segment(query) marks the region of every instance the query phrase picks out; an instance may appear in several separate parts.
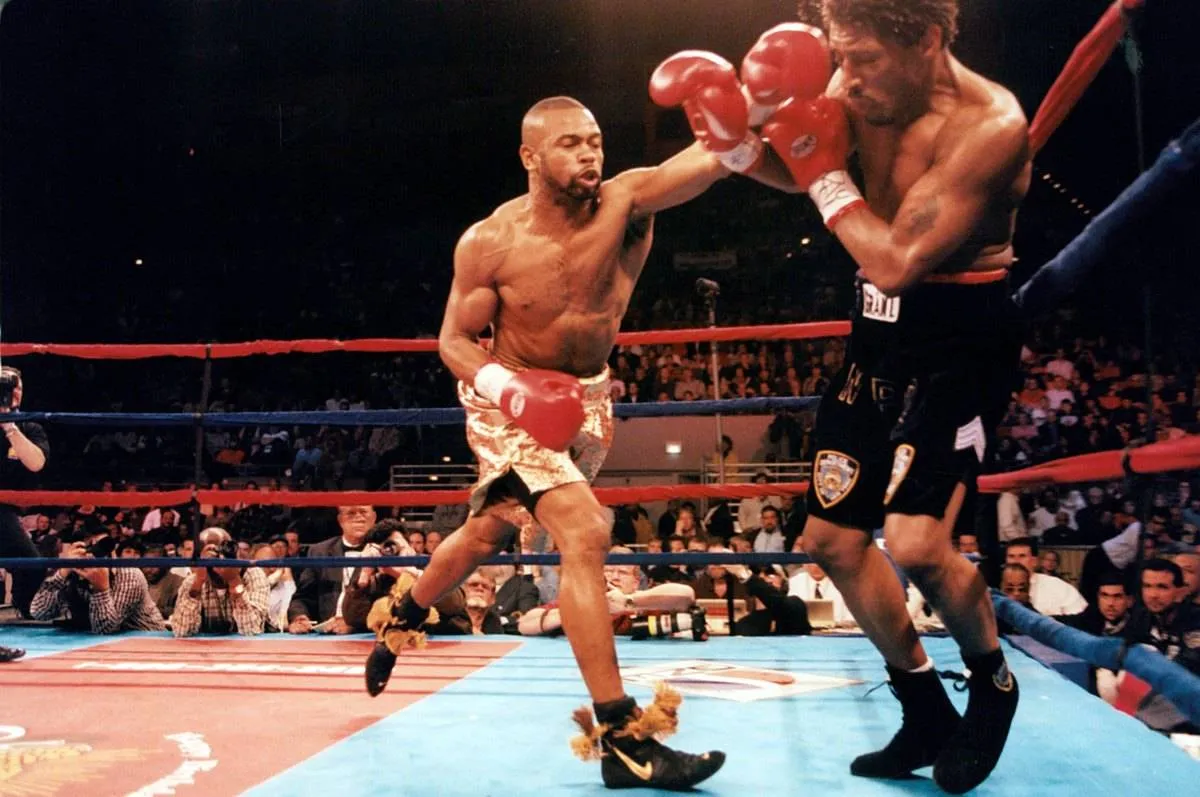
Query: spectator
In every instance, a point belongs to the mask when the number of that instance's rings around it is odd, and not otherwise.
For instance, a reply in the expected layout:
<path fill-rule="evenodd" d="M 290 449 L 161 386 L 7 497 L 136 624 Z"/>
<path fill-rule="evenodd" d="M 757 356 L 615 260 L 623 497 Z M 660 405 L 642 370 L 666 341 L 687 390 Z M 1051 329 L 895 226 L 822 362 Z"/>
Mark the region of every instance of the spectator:
<path fill-rule="evenodd" d="M 1058 577 L 1058 570 L 1060 562 L 1060 558 L 1058 552 L 1053 550 L 1046 550 L 1041 553 L 1039 559 L 1038 572 L 1048 575 Z"/>
<path fill-rule="evenodd" d="M 852 627 L 857 625 L 846 604 L 844 598 L 822 568 L 815 563 L 804 564 L 804 569 L 789 579 L 788 594 L 798 597 L 805 601 L 831 601 L 833 606 L 833 620 L 836 627 Z"/>
<path fill-rule="evenodd" d="M 1149 645 L 1194 674 L 1200 675 L 1200 610 L 1193 604 L 1183 604 L 1184 581 L 1182 572 L 1175 563 L 1160 558 L 1143 563 L 1140 579 L 1141 605 L 1134 610 L 1127 627 L 1126 638 L 1132 643 Z M 1137 716 L 1151 728 L 1164 732 L 1196 733 L 1200 730 L 1159 693 L 1152 693 L 1138 704 Z"/>
<path fill-rule="evenodd" d="M 1060 509 L 1055 516 L 1055 525 L 1042 532 L 1041 541 L 1042 545 L 1080 545 L 1083 541 L 1082 535 L 1069 525 L 1070 513 L 1064 509 Z"/>
<path fill-rule="evenodd" d="M 1033 609 L 1030 597 L 1032 575 L 1026 566 L 1011 561 L 1003 567 L 1001 575 L 1001 589 L 1004 594 L 1013 600 L 1028 608 Z"/>
<path fill-rule="evenodd" d="M 727 568 L 721 565 L 708 565 L 703 572 L 697 576 L 694 586 L 695 596 L 699 599 L 726 598 Z M 743 582 L 730 578 L 733 583 L 733 598 L 738 599 L 744 599 L 746 595 Z M 708 546 L 707 551 L 711 553 L 731 553 L 729 549 L 724 547 L 717 541 Z"/>
<path fill-rule="evenodd" d="M 289 609 L 288 633 L 307 633 L 316 630 L 337 634 L 353 633 L 342 614 L 342 601 L 352 573 L 350 567 L 327 567 L 323 568 L 304 568 L 297 578 L 296 594 Z M 337 521 L 341 531 L 341 535 L 310 546 L 307 557 L 360 557 L 369 531 L 376 521 L 376 513 L 371 506 L 344 506 L 337 509 Z"/>
<path fill-rule="evenodd" d="M 49 449 L 48 437 L 41 425 L 31 422 L 0 423 L 0 428 L 4 433 L 4 441 L 0 446 L 0 478 L 5 489 L 26 489 L 32 486 L 32 474 L 40 472 L 46 465 Z M 36 558 L 38 552 L 30 535 L 22 528 L 17 508 L 11 505 L 0 505 L 0 557 Z M 36 568 L 22 568 L 13 570 L 12 579 L 13 606 L 22 614 L 28 616 L 31 611 L 30 604 L 45 575 L 44 569 Z M 0 367 L 0 415 L 20 410 L 23 397 L 23 383 L 20 371 L 8 365 Z"/>
<path fill-rule="evenodd" d="M 1190 552 L 1192 547 L 1176 540 L 1172 537 L 1169 526 L 1169 513 L 1165 510 L 1156 508 L 1151 513 L 1148 528 L 1148 533 L 1154 540 L 1156 550 L 1159 555 L 1185 553 Z"/>
<path fill-rule="evenodd" d="M 168 568 L 158 567 L 142 567 L 142 571 L 146 578 L 150 595 L 163 618 L 171 617 L 176 601 L 179 588 L 184 578 Z M 148 558 L 160 558 L 168 555 L 164 547 L 159 545 L 151 545 L 146 548 L 145 553 Z"/>
<path fill-rule="evenodd" d="M 537 606 L 540 601 L 539 591 L 531 575 L 522 574 L 514 565 L 495 565 L 487 568 L 495 588 L 494 604 L 493 609 L 505 628 L 515 628 L 521 615 Z"/>
<path fill-rule="evenodd" d="M 221 635 L 235 633 L 245 636 L 254 636 L 263 633 L 268 617 L 271 590 L 266 576 L 260 568 L 221 567 L 216 564 L 221 560 L 232 558 L 231 537 L 227 531 L 213 527 L 200 532 L 201 558 L 210 564 L 194 567 L 179 588 L 176 605 L 170 619 L 173 634 L 177 637 L 187 637 L 202 633 Z"/>
<path fill-rule="evenodd" d="M 426 534 L 422 531 L 418 529 L 407 532 L 407 538 L 412 551 L 413 555 L 424 555 L 427 553 L 426 548 Z"/>
<path fill-rule="evenodd" d="M 762 508 L 767 505 L 781 507 L 784 502 L 783 496 L 757 496 L 743 499 L 739 503 L 737 517 L 739 532 L 744 533 L 760 526 Z M 753 478 L 754 484 L 763 485 L 770 483 L 768 473 L 760 471 Z"/>
<path fill-rule="evenodd" d="M 1037 565 L 1037 542 L 1031 538 L 1010 541 L 1006 548 L 1006 564 L 1020 564 L 1032 574 L 1030 582 L 1030 603 L 1037 612 L 1050 616 L 1076 614 L 1086 610 L 1088 603 L 1074 586 L 1055 576 L 1035 572 Z"/>
<path fill-rule="evenodd" d="M 69 628 L 100 634 L 110 634 L 128 630 L 160 631 L 165 629 L 165 623 L 149 591 L 145 575 L 136 568 L 75 567 L 59 569 L 44 581 L 31 601 L 30 614 L 34 619 L 46 621 L 54 619 L 65 612 Z M 84 543 L 76 542 L 66 546 L 61 553 L 61 558 L 85 560 L 95 557 Z"/>
<path fill-rule="evenodd" d="M 286 630 L 288 623 L 287 616 L 289 607 L 295 593 L 296 585 L 290 570 L 286 567 L 268 566 L 259 566 L 266 578 L 269 590 L 268 597 L 266 619 L 264 630 L 268 632 L 280 632 Z M 252 551 L 252 560 L 257 561 L 282 558 L 274 544 L 259 543 Z"/>
<path fill-rule="evenodd" d="M 1011 492 L 1004 492 L 999 495 L 997 505 L 998 527 L 998 536 L 1000 543 L 1028 536 L 1027 526 L 1021 512 L 1017 495 Z"/>
<path fill-rule="evenodd" d="M 1188 552 L 1179 554 L 1175 557 L 1174 561 L 1183 574 L 1185 585 L 1185 592 L 1183 602 L 1189 602 L 1200 605 L 1200 546 Z"/>
<path fill-rule="evenodd" d="M 755 536 L 753 549 L 757 553 L 763 553 L 784 552 L 784 535 L 780 525 L 779 511 L 774 506 L 766 505 L 761 512 L 761 528 Z"/>
<path fill-rule="evenodd" d="M 750 568 L 743 565 L 734 565 L 729 568 L 738 585 L 743 586 L 753 600 L 753 608 L 746 616 L 733 622 L 732 633 L 745 636 L 759 636 L 776 635 L 780 636 L 807 635 L 812 633 L 812 627 L 809 621 L 807 606 L 800 597 L 788 594 L 788 581 L 777 567 L 770 568 L 763 574 L 754 573 Z"/>
<path fill-rule="evenodd" d="M 1111 569 L 1100 578 L 1096 602 L 1081 613 L 1061 616 L 1056 619 L 1065 624 L 1097 636 L 1118 636 L 1124 633 L 1133 605 L 1133 598 L 1126 589 L 1126 580 L 1123 574 Z"/>
<path fill-rule="evenodd" d="M 1030 514 L 1028 521 L 1028 534 L 1032 537 L 1041 537 L 1044 531 L 1056 525 L 1059 508 L 1059 496 L 1054 488 L 1044 490 L 1039 499 L 1039 507 Z M 1068 518 L 1068 525 L 1074 525 L 1070 518 Z"/>
<path fill-rule="evenodd" d="M 957 550 L 964 555 L 974 555 L 978 556 L 980 552 L 977 535 L 973 532 L 965 531 L 958 536 L 957 543 Z"/>
<path fill-rule="evenodd" d="M 464 583 L 465 603 L 470 623 L 470 635 L 501 634 L 514 632 L 517 627 L 516 622 L 505 622 L 497 610 L 497 589 L 495 580 L 491 572 L 495 567 L 478 568 Z"/>
<path fill-rule="evenodd" d="M 740 462 L 739 456 L 734 449 L 734 443 L 728 435 L 722 435 L 720 444 L 719 453 L 715 452 L 709 457 L 709 464 L 715 473 L 718 469 L 718 465 L 722 461 L 727 481 L 737 481 L 736 476 Z"/>

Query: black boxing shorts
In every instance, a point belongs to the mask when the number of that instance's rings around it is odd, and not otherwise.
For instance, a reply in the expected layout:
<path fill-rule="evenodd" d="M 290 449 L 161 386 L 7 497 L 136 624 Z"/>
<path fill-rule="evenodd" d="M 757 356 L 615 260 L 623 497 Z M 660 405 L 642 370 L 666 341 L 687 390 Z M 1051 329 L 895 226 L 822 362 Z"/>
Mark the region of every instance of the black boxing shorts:
<path fill-rule="evenodd" d="M 920 283 L 900 297 L 886 297 L 867 281 L 860 280 L 846 363 L 822 397 L 816 421 L 811 483 L 807 503 L 809 513 L 835 524 L 871 531 L 881 527 L 886 514 L 943 516 L 956 484 L 970 484 L 986 465 L 994 448 L 994 435 L 1018 378 L 1022 329 L 1003 272 L 987 272 Z"/>

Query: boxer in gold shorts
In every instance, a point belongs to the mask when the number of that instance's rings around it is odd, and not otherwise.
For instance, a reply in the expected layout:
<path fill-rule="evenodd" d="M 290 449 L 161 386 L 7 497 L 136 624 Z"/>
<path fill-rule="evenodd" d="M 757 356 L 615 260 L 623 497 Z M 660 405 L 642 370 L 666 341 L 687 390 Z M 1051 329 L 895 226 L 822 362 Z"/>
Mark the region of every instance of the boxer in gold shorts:
<path fill-rule="evenodd" d="M 438 547 L 425 571 L 408 592 L 394 600 L 391 621 L 381 628 L 366 667 L 367 690 L 374 695 L 384 690 L 399 651 L 418 640 L 429 607 L 505 546 L 530 515 L 551 535 L 561 555 L 559 607 L 563 627 L 594 705 L 574 715 L 584 733 L 571 744 L 581 759 L 600 759 L 602 780 L 610 788 L 639 787 L 687 789 L 713 775 L 724 763 L 724 753 L 686 754 L 667 747 L 656 739 L 676 729 L 679 696 L 663 689 L 644 711 L 625 693 L 617 661 L 603 569 L 611 543 L 612 513 L 598 502 L 589 485 L 604 460 L 614 430 L 606 364 L 631 295 L 651 248 L 654 213 L 690 200 L 735 168 L 749 167 L 742 151 L 714 154 L 696 144 L 654 168 L 634 169 L 602 181 L 604 154 L 600 129 L 591 113 L 575 99 L 558 96 L 537 102 L 523 119 L 519 154 L 528 175 L 528 193 L 505 203 L 462 235 L 455 252 L 454 276 L 439 339 L 439 356 L 460 381 L 459 397 L 467 412 L 467 438 L 479 461 L 480 478 L 471 495 L 469 520 Z M 480 335 L 491 328 L 490 347 L 480 344 Z M 737 149 L 741 136 L 721 148 Z"/>

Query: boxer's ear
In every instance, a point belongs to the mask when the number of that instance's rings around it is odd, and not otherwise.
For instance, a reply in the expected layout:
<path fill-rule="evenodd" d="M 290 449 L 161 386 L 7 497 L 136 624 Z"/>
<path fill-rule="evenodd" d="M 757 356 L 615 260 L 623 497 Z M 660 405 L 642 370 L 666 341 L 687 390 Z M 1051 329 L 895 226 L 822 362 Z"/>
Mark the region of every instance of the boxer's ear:
<path fill-rule="evenodd" d="M 522 144 L 519 148 L 519 156 L 524 167 L 528 171 L 534 171 L 536 168 L 536 154 L 533 148 L 526 144 Z"/>

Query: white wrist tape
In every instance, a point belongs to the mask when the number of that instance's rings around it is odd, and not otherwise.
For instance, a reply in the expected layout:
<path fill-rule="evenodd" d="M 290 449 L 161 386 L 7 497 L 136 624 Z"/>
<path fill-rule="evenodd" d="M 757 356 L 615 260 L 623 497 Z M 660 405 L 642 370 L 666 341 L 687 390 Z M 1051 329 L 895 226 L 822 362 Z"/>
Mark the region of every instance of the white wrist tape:
<path fill-rule="evenodd" d="M 759 163 L 763 150 L 763 143 L 760 137 L 753 131 L 749 131 L 741 143 L 731 150 L 725 152 L 717 153 L 717 157 L 724 166 L 734 172 L 743 173 L 751 170 Z"/>
<path fill-rule="evenodd" d="M 499 405 L 501 396 L 506 385 L 514 377 L 514 372 L 500 364 L 495 362 L 489 362 L 480 368 L 474 377 L 473 386 L 476 393 L 493 403 Z"/>
<path fill-rule="evenodd" d="M 818 178 L 809 186 L 808 194 L 821 214 L 827 227 L 831 228 L 840 217 L 857 206 L 865 206 L 865 201 L 846 170 L 837 170 L 825 174 Z"/>

